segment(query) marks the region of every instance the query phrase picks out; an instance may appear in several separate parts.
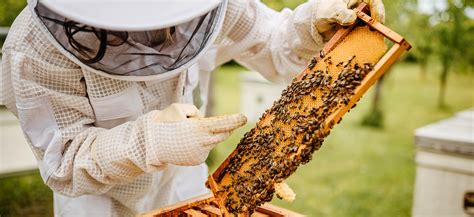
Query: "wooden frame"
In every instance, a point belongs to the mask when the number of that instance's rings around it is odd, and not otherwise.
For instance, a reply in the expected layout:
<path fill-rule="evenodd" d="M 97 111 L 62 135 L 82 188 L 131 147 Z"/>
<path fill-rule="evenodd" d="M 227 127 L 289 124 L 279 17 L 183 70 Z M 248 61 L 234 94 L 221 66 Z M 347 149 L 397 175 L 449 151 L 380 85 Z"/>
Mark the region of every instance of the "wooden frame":
<path fill-rule="evenodd" d="M 364 2 L 355 9 L 358 19 L 356 23 L 348 27 L 340 29 L 330 40 L 321 51 L 324 54 L 328 53 L 334 49 L 344 38 L 348 34 L 358 25 L 363 24 L 370 26 L 374 30 L 379 32 L 394 43 L 394 44 L 377 63 L 371 72 L 369 72 L 362 82 L 356 89 L 348 105 L 339 109 L 326 119 L 326 126 L 328 126 L 330 122 L 337 123 L 362 96 L 390 67 L 400 56 L 404 52 L 409 50 L 411 46 L 403 37 L 398 34 L 366 14 L 368 7 Z M 216 170 L 208 179 L 208 185 L 213 193 L 219 190 L 215 179 L 223 172 L 225 167 L 228 166 L 230 159 L 237 153 L 235 149 L 228 157 Z M 218 203 L 221 210 L 227 216 L 229 215 L 224 208 L 224 198 L 216 198 L 216 202 Z M 311 69 L 307 68 L 296 78 L 300 79 L 305 75 L 311 72 Z M 322 59 L 324 57 L 316 56 L 316 61 Z"/>
<path fill-rule="evenodd" d="M 197 217 L 202 216 L 217 217 L 224 216 L 218 206 L 212 194 L 208 194 L 185 201 L 166 207 L 145 213 L 138 217 L 167 217 L 186 216 L 190 216 Z M 259 217 L 257 216 L 288 217 L 303 217 L 303 215 L 269 204 L 264 204 L 257 209 L 253 216 Z"/>

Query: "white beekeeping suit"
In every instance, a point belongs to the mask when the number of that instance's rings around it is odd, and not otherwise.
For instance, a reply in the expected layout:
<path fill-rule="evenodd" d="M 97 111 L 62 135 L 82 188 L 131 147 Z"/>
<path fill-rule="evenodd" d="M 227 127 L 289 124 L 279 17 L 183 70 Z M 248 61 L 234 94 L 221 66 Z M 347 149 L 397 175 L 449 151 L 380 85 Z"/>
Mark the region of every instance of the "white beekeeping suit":
<path fill-rule="evenodd" d="M 256 0 L 137 1 L 110 1 L 30 0 L 27 8 L 22 11 L 13 24 L 3 48 L 2 79 L 0 100 L 19 118 L 22 129 L 36 157 L 43 180 L 54 192 L 55 216 L 129 216 L 207 193 L 204 183 L 207 177 L 207 167 L 203 163 L 212 148 L 230 135 L 231 131 L 245 123 L 245 117 L 239 114 L 204 119 L 193 104 L 193 89 L 201 88 L 201 100 L 205 106 L 209 73 L 218 66 L 232 59 L 274 81 L 291 78 L 303 68 L 308 59 L 318 51 L 338 27 L 334 23 L 345 25 L 355 22 L 355 14 L 349 8 L 362 1 L 343 0 L 311 1 L 300 6 L 294 11 L 286 9 L 277 13 Z M 172 29 L 170 43 L 152 43 L 153 35 L 165 28 Z M 378 17 L 383 20 L 383 5 L 378 1 L 369 1 Z"/>

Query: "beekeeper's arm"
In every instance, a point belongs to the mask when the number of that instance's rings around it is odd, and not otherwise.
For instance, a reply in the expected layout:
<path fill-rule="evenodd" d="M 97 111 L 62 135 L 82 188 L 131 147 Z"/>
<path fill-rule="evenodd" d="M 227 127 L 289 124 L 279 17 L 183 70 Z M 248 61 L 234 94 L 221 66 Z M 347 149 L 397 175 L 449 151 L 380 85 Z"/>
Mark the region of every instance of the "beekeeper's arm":
<path fill-rule="evenodd" d="M 243 115 L 234 115 L 211 118 L 202 118 L 196 108 L 190 105 L 174 104 L 162 111 L 152 111 L 140 117 L 135 121 L 128 122 L 111 129 L 106 129 L 94 127 L 95 117 L 88 99 L 81 69 L 60 54 L 53 52 L 46 54 L 50 58 L 44 59 L 39 55 L 34 57 L 19 51 L 10 50 L 6 48 L 3 57 L 3 70 L 11 71 L 11 80 L 21 126 L 31 144 L 39 163 L 41 175 L 48 185 L 56 192 L 72 197 L 84 194 L 103 194 L 115 185 L 129 182 L 141 174 L 162 169 L 166 164 L 187 165 L 196 165 L 204 162 L 209 152 L 215 145 L 228 137 L 232 130 L 244 124 L 246 120 Z"/>
<path fill-rule="evenodd" d="M 257 0 L 231 0 L 229 4 L 223 30 L 221 35 L 217 57 L 217 65 L 233 59 L 248 68 L 259 72 L 269 80 L 276 81 L 283 79 L 288 80 L 301 71 L 309 60 L 313 56 L 319 51 L 341 25 L 351 25 L 356 19 L 355 11 L 348 9 L 354 7 L 361 2 L 365 2 L 370 5 L 372 16 L 379 20 L 384 21 L 384 7 L 381 0 L 313 0 L 299 6 L 293 11 L 285 9 L 281 12 L 276 12 Z"/>

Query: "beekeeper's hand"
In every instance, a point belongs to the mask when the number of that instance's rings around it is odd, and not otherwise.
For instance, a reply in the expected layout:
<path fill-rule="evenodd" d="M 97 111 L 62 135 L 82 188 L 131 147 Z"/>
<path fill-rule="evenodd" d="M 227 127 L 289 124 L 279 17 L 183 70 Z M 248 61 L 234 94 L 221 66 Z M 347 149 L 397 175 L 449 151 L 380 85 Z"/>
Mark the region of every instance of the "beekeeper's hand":
<path fill-rule="evenodd" d="M 219 143 L 223 141 L 230 136 L 232 131 L 246 123 L 246 118 L 243 114 L 226 115 L 218 117 L 204 118 L 195 106 L 186 104 L 173 104 L 163 110 L 151 112 L 148 122 L 148 133 L 154 141 L 149 141 L 155 144 L 152 148 L 153 153 L 147 153 L 154 155 L 157 162 L 152 162 L 152 164 L 165 164 L 167 163 L 186 166 L 197 165 L 205 161 L 210 151 Z"/>
<path fill-rule="evenodd" d="M 341 26 L 345 26 L 353 24 L 357 18 L 355 11 L 351 9 L 356 7 L 363 2 L 368 4 L 370 8 L 370 12 L 371 16 L 378 21 L 383 23 L 385 19 L 385 11 L 384 6 L 381 0 L 314 0 L 310 3 L 313 4 L 312 19 L 313 25 L 315 25 L 319 33 L 325 36 L 328 35 L 332 36 L 332 35 L 338 28 L 337 24 Z"/>

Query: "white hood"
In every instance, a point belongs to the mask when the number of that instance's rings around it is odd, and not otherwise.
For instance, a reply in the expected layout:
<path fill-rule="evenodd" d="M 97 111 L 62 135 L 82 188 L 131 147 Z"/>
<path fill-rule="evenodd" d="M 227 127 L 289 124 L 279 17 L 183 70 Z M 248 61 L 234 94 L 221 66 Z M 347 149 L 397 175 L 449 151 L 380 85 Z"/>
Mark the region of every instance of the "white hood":
<path fill-rule="evenodd" d="M 42 1 L 30 0 L 29 5 L 38 20 L 46 28 L 43 28 L 61 52 L 68 56 L 72 61 L 97 73 L 105 76 L 123 80 L 151 80 L 178 73 L 192 66 L 205 53 L 215 40 L 221 28 L 225 15 L 227 0 L 223 1 L 206 13 L 194 13 L 194 18 L 187 17 L 178 19 L 184 23 L 173 24 L 172 43 L 168 45 L 161 44 L 154 46 L 150 46 L 145 43 L 136 40 L 132 35 L 151 34 L 155 31 L 160 31 L 160 29 L 140 31 L 119 31 L 107 29 L 101 29 L 95 26 L 91 26 L 63 16 L 44 5 Z M 111 45 L 105 42 L 117 34 L 126 35 L 124 41 L 118 45 Z M 77 49 L 78 45 L 91 50 L 86 54 Z M 166 26 L 174 22 L 168 21 L 154 26 Z M 186 1 L 177 1 L 176 6 Z M 199 1 L 188 1 L 195 3 Z"/>

